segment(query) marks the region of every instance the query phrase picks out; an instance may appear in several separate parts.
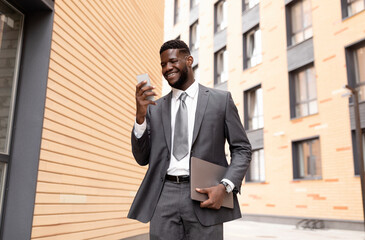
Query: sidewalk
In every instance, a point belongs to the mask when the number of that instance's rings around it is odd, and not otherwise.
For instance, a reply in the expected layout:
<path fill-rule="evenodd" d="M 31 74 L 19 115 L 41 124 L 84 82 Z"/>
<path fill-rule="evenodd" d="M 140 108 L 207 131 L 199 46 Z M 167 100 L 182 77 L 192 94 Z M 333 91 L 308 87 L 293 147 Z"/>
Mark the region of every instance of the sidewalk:
<path fill-rule="evenodd" d="M 256 222 L 250 221 L 245 221 L 241 219 L 224 224 L 224 240 L 263 240 L 267 239 L 284 240 L 327 240 L 331 239 L 346 240 L 365 240 L 365 233 L 361 231 L 354 231 L 344 230 L 330 229 L 318 230 L 296 229 L 296 227 L 292 225 L 265 223 Z"/>

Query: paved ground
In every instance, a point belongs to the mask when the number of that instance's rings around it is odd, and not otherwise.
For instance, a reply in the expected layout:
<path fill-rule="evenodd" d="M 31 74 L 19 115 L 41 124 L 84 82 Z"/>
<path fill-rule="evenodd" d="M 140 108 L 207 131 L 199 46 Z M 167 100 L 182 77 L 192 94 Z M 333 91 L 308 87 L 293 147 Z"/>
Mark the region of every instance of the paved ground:
<path fill-rule="evenodd" d="M 263 240 L 267 239 L 284 240 L 327 240 L 331 239 L 336 240 L 365 240 L 365 233 L 361 231 L 338 230 L 334 229 L 316 230 L 312 230 L 296 229 L 296 227 L 292 225 L 277 224 L 256 222 L 248 221 L 244 221 L 241 219 L 224 224 L 224 240 Z"/>

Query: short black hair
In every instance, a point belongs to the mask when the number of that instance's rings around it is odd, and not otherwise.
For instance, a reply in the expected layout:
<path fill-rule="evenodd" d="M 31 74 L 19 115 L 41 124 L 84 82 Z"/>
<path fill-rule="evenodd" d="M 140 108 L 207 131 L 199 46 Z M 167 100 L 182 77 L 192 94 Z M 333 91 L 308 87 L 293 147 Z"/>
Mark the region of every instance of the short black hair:
<path fill-rule="evenodd" d="M 160 54 L 166 50 L 171 49 L 179 49 L 179 52 L 189 55 L 190 55 L 190 51 L 188 46 L 187 45 L 184 41 L 178 40 L 174 39 L 176 40 L 170 40 L 166 42 L 161 46 L 160 50 Z"/>

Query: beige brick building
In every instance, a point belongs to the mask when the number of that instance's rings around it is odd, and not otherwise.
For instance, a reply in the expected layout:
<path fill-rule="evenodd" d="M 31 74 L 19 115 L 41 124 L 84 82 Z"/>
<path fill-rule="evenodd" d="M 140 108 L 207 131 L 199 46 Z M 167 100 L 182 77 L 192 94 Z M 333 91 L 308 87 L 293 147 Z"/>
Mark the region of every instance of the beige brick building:
<path fill-rule="evenodd" d="M 360 89 L 365 79 L 365 20 L 364 1 L 318 0 L 238 0 L 180 1 L 165 1 L 165 40 L 179 38 L 189 43 L 195 60 L 194 67 L 196 78 L 202 84 L 231 91 L 254 149 L 254 159 L 245 181 L 240 199 L 241 208 L 246 218 L 297 222 L 303 219 L 323 219 L 329 227 L 346 227 L 354 229 L 362 228 L 363 215 L 361 194 L 354 137 L 354 123 L 349 122 L 353 115 L 352 105 L 348 98 L 340 96 L 347 91 L 342 87 L 346 84 Z M 365 116 L 362 103 L 360 103 L 361 114 Z"/>
<path fill-rule="evenodd" d="M 132 239 L 148 232 L 148 226 L 126 218 L 132 201 L 146 170 L 135 163 L 130 146 L 130 135 L 135 117 L 135 95 L 136 75 L 148 72 L 159 95 L 162 89 L 158 51 L 163 41 L 163 20 L 164 2 L 160 0 L 136 1 L 113 1 L 10 0 L 0 2 L 0 211 L 1 215 L 0 239 L 9 240 L 32 239 L 37 240 L 56 239 Z"/>

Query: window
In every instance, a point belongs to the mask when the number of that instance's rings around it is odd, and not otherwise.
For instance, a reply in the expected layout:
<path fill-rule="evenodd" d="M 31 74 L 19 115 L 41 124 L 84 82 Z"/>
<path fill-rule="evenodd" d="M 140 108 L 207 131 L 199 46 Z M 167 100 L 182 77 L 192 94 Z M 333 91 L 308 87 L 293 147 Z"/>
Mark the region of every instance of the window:
<path fill-rule="evenodd" d="M 320 145 L 319 138 L 314 138 L 308 140 L 293 142 L 293 171 L 294 179 L 317 179 L 321 177 L 321 158 Z"/>
<path fill-rule="evenodd" d="M 262 90 L 261 86 L 254 88 L 247 91 L 245 91 L 245 97 L 244 95 L 245 103 L 245 126 L 246 126 L 248 130 L 252 130 L 259 129 L 264 127 L 263 112 L 263 101 Z"/>
<path fill-rule="evenodd" d="M 228 54 L 225 48 L 215 53 L 215 85 L 220 84 L 227 81 L 228 79 Z"/>
<path fill-rule="evenodd" d="M 190 7 L 192 9 L 197 6 L 198 6 L 200 1 L 198 0 L 191 0 Z"/>
<path fill-rule="evenodd" d="M 180 18 L 180 0 L 175 0 L 174 3 L 174 24 L 177 24 L 179 22 Z"/>
<path fill-rule="evenodd" d="M 193 68 L 194 78 L 199 84 L 200 78 L 200 74 L 198 65 L 197 65 Z"/>
<path fill-rule="evenodd" d="M 0 191 L 0 205 L 2 202 L 6 176 L 7 166 L 9 159 L 10 146 L 12 131 L 12 126 L 16 94 L 18 74 L 18 68 L 21 45 L 23 21 L 23 15 L 4 2 L 0 0 L 0 114 Z M 0 214 L 1 212 L 1 205 L 0 206 Z"/>
<path fill-rule="evenodd" d="M 191 25 L 190 30 L 190 50 L 193 51 L 197 50 L 199 47 L 200 36 L 199 33 L 199 25 L 198 21 Z"/>
<path fill-rule="evenodd" d="M 255 28 L 248 32 L 244 34 L 244 69 L 246 69 L 255 66 L 260 63 L 262 62 L 262 52 L 261 35 L 261 31 L 259 27 L 255 27 Z"/>
<path fill-rule="evenodd" d="M 288 25 L 290 29 L 290 36 L 289 41 L 290 41 L 289 45 L 294 45 L 312 37 L 312 24 L 311 5 L 310 0 L 299 0 L 301 1 L 296 1 L 288 6 L 289 8 L 290 23 Z"/>
<path fill-rule="evenodd" d="M 243 11 L 253 8 L 255 6 L 259 3 L 259 0 L 243 0 Z"/>
<path fill-rule="evenodd" d="M 292 73 L 290 77 L 290 92 L 291 100 L 290 98 L 291 110 L 291 118 L 297 117 L 301 117 L 314 114 L 318 112 L 317 99 L 316 81 L 315 76 L 315 71 L 313 66 L 305 67 Z"/>
<path fill-rule="evenodd" d="M 342 8 L 343 18 L 352 16 L 359 12 L 364 10 L 365 8 L 365 0 L 341 0 L 342 6 Z"/>
<path fill-rule="evenodd" d="M 226 1 L 222 1 L 222 0 L 215 4 L 215 32 L 217 32 L 221 31 L 225 29 L 227 25 L 227 5 Z"/>
<path fill-rule="evenodd" d="M 252 158 L 248 171 L 246 175 L 246 182 L 264 182 L 265 180 L 265 169 L 264 154 L 264 150 L 262 149 L 258 150 L 254 150 L 252 153 Z"/>
<path fill-rule="evenodd" d="M 365 63 L 365 41 L 364 41 L 360 43 L 347 49 L 346 48 L 347 58 L 347 62 L 348 80 L 350 86 L 355 87 L 356 87 L 359 92 L 359 101 L 365 101 L 365 67 L 364 69 Z"/>

